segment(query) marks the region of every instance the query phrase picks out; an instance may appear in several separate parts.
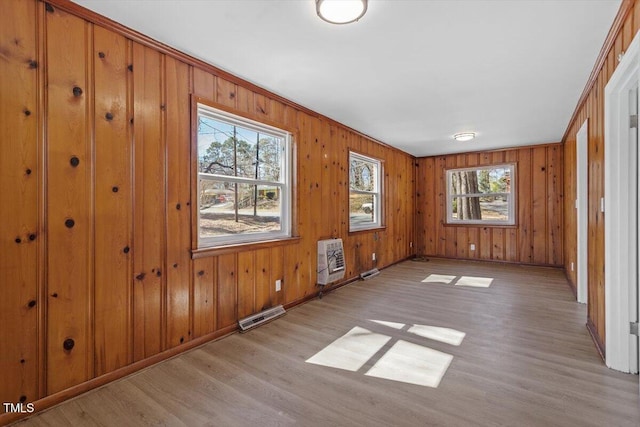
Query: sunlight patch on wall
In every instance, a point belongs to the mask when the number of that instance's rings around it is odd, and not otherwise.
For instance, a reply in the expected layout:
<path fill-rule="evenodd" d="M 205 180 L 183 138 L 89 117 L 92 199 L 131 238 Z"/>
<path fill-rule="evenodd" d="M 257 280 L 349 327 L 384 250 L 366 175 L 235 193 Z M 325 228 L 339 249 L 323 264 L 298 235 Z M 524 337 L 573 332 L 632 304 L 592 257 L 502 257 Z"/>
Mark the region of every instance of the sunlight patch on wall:
<path fill-rule="evenodd" d="M 456 276 L 448 275 L 431 274 L 423 280 L 421 281 L 424 283 L 434 283 L 451 284 L 456 278 Z"/>
<path fill-rule="evenodd" d="M 380 378 L 435 388 L 437 388 L 441 380 L 448 368 L 454 356 L 419 345 L 400 340 L 393 345 L 365 375 Z"/>
<path fill-rule="evenodd" d="M 353 371 L 357 371 L 387 343 L 391 338 L 390 336 L 374 333 L 366 329 L 356 326 L 343 336 L 339 338 L 306 361 L 307 363 Z"/>

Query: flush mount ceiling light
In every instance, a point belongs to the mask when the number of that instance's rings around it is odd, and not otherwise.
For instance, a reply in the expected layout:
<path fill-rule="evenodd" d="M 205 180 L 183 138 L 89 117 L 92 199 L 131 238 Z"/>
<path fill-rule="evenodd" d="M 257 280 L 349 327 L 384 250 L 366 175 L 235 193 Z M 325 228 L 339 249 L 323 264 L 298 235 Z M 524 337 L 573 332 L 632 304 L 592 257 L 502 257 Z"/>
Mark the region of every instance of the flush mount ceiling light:
<path fill-rule="evenodd" d="M 453 138 L 457 141 L 458 141 L 462 142 L 471 140 L 475 138 L 475 133 L 471 132 L 465 132 L 463 133 L 458 133 L 453 136 Z"/>
<path fill-rule="evenodd" d="M 333 24 L 345 24 L 357 21 L 366 13 L 368 0 L 316 0 L 316 12 L 321 19 Z"/>

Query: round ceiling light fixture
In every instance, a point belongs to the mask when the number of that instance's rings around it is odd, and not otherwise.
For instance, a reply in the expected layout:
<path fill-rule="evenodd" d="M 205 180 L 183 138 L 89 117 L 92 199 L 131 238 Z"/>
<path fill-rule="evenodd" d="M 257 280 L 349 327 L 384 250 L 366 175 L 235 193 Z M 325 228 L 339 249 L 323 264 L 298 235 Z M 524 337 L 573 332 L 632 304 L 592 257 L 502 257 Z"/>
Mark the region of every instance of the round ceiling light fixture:
<path fill-rule="evenodd" d="M 357 21 L 366 13 L 368 0 L 316 0 L 316 11 L 319 17 L 325 21 L 334 24 L 346 24 Z"/>
<path fill-rule="evenodd" d="M 471 132 L 465 132 L 461 133 L 458 133 L 452 136 L 457 141 L 463 142 L 465 141 L 469 141 L 475 138 L 475 133 Z"/>

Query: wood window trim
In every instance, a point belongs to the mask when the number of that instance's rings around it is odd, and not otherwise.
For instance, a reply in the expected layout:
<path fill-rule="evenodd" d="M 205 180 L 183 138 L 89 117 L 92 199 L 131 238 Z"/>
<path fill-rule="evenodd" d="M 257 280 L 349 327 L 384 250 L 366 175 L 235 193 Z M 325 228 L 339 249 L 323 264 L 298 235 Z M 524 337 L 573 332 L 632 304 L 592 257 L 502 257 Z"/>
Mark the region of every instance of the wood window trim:
<path fill-rule="evenodd" d="M 464 223 L 460 224 L 452 223 L 445 223 L 441 224 L 445 227 L 449 227 L 458 228 L 458 227 L 465 228 L 474 228 L 481 229 L 485 228 L 502 229 L 515 229 L 520 228 L 517 221 L 513 224 L 470 224 Z"/>
<path fill-rule="evenodd" d="M 196 259 L 241 252 L 289 245 L 298 243 L 302 238 L 299 236 L 254 242 L 239 243 L 194 249 L 191 252 L 191 258 Z"/>
<path fill-rule="evenodd" d="M 354 235 L 356 235 L 366 233 L 371 233 L 382 232 L 386 231 L 386 225 L 381 225 L 381 226 L 373 228 L 371 228 L 356 230 L 349 231 L 348 234 L 349 236 Z"/>

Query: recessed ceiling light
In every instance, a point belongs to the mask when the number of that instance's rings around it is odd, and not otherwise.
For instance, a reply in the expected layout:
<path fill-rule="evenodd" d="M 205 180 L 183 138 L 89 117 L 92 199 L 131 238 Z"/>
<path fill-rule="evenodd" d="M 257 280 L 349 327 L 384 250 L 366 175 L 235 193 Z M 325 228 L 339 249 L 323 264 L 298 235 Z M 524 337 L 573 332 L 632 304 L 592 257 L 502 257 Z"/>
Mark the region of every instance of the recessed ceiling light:
<path fill-rule="evenodd" d="M 475 138 L 475 133 L 471 132 L 465 132 L 463 133 L 458 133 L 453 136 L 453 138 L 457 141 L 458 141 L 462 142 L 471 140 Z"/>
<path fill-rule="evenodd" d="M 367 0 L 316 0 L 316 12 L 320 18 L 330 23 L 337 24 L 347 24 L 359 20 L 367 11 Z"/>

